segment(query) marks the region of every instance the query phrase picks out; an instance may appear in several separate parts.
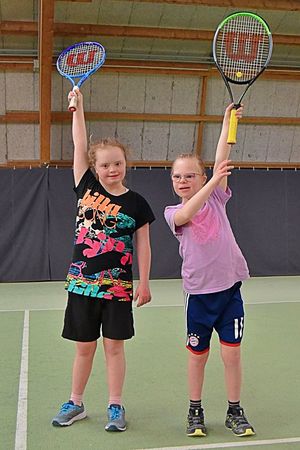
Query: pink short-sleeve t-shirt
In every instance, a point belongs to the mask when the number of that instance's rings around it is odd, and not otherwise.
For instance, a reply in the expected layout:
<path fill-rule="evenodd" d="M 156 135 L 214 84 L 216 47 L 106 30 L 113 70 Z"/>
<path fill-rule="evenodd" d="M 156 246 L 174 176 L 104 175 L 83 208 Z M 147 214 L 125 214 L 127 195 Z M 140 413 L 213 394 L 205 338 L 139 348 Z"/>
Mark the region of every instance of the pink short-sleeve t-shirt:
<path fill-rule="evenodd" d="M 226 204 L 231 196 L 231 192 L 229 188 L 225 191 L 218 186 L 212 193 L 202 208 L 196 214 L 193 219 L 183 226 L 177 227 L 174 222 L 174 215 L 179 208 L 182 208 L 182 204 L 166 207 L 165 212 L 165 218 L 171 230 L 179 242 L 179 253 L 183 260 L 181 273 L 183 281 L 183 287 L 185 292 L 191 294 L 198 294 L 218 292 L 229 288 L 237 282 L 249 278 L 249 272 L 246 261 L 236 241 L 226 214 Z"/>

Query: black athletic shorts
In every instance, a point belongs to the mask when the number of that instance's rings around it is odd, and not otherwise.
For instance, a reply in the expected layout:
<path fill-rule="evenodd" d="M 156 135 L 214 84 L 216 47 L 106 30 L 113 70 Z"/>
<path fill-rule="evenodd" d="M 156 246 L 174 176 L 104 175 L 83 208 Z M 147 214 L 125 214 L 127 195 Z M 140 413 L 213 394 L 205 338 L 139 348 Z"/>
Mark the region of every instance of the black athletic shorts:
<path fill-rule="evenodd" d="M 68 304 L 65 312 L 64 325 L 62 337 L 79 342 L 91 342 L 97 340 L 101 335 L 104 337 L 117 340 L 127 340 L 134 336 L 134 324 L 132 306 L 132 302 L 108 300 L 91 297 L 68 292 Z"/>

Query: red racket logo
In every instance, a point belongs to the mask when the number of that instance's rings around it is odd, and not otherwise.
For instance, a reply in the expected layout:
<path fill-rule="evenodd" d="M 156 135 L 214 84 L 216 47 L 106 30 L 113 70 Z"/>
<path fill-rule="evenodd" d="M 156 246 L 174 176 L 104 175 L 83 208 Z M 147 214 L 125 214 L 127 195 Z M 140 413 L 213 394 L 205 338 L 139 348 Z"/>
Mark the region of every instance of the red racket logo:
<path fill-rule="evenodd" d="M 229 32 L 225 34 L 226 51 L 227 55 L 231 60 L 236 61 L 244 61 L 249 63 L 254 62 L 258 55 L 259 44 L 265 38 L 260 34 L 255 35 L 251 33 L 243 33 Z"/>
<path fill-rule="evenodd" d="M 87 51 L 78 53 L 72 53 L 67 56 L 67 59 L 66 64 L 71 67 L 72 67 L 89 64 L 93 64 L 94 59 L 95 55 L 97 52 L 94 50 L 89 50 L 91 51 Z"/>

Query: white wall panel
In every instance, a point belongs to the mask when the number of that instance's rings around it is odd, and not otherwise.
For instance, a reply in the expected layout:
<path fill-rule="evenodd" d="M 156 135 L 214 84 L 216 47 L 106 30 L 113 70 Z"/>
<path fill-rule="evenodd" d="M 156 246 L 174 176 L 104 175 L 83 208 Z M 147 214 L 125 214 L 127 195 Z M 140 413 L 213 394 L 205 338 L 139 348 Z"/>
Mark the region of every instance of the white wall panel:
<path fill-rule="evenodd" d="M 36 11 L 35 4 L 36 4 L 35 0 L 27 0 L 23 2 L 21 8 L 19 3 L 18 6 L 14 1 L 8 0 L 1 0 L 1 6 L 2 20 L 19 21 L 17 20 L 24 21 L 29 21 L 35 19 L 35 15 Z"/>
<path fill-rule="evenodd" d="M 119 78 L 118 74 L 105 74 L 101 73 L 91 77 L 91 111 L 99 111 L 116 112 L 118 109 L 118 92 Z M 87 97 L 88 93 L 84 96 Z"/>
<path fill-rule="evenodd" d="M 7 124 L 7 144 L 8 152 L 7 150 L 9 160 L 20 160 L 27 159 L 31 160 L 36 159 L 40 159 L 37 151 L 35 137 L 35 132 L 34 125 L 30 124 Z"/>
<path fill-rule="evenodd" d="M 23 110 L 27 111 L 34 110 L 38 110 L 38 101 L 37 97 L 38 93 L 38 79 L 37 74 L 29 73 L 25 73 L 7 72 L 5 80 L 6 80 L 6 110 Z"/>
<path fill-rule="evenodd" d="M 277 81 L 276 86 L 274 99 L 273 114 L 274 116 L 291 117 L 296 116 L 299 111 L 300 91 L 299 82 L 295 81 L 283 82 L 285 81 Z M 262 96 L 261 100 L 262 102 L 266 100 L 266 96 Z"/>
<path fill-rule="evenodd" d="M 168 150 L 169 142 L 170 124 L 166 122 L 149 122 L 145 123 L 143 132 L 142 151 L 141 159 L 148 160 L 163 160 L 167 159 Z"/>
<path fill-rule="evenodd" d="M 51 127 L 51 147 L 50 156 L 52 160 L 61 160 L 62 158 L 62 125 L 60 124 L 53 124 Z"/>
<path fill-rule="evenodd" d="M 274 106 L 276 91 L 276 82 L 273 80 L 257 80 L 254 85 L 250 87 L 243 101 L 244 105 L 244 116 L 255 116 L 259 117 L 276 115 L 274 110 Z"/>
<path fill-rule="evenodd" d="M 72 160 L 73 158 L 73 144 L 71 128 L 70 124 L 64 124 L 62 127 L 62 135 L 61 139 L 62 151 L 62 159 L 68 160 Z"/>
<path fill-rule="evenodd" d="M 146 80 L 145 91 L 145 107 L 144 109 L 145 113 L 150 113 L 169 114 L 171 111 L 172 89 L 172 84 L 173 80 L 172 77 L 163 76 L 159 77 L 151 76 L 147 76 Z"/>
<path fill-rule="evenodd" d="M 128 75 L 120 75 L 119 79 L 118 102 L 118 112 L 125 112 L 140 113 L 144 112 L 145 83 L 145 78 L 143 77 Z"/>
<path fill-rule="evenodd" d="M 252 125 L 247 125 L 243 147 L 243 155 L 242 160 L 247 162 L 252 161 L 263 161 L 261 162 L 267 161 L 267 152 L 268 144 L 270 137 L 270 133 L 271 129 L 270 126 Z"/>
<path fill-rule="evenodd" d="M 59 73 L 54 73 L 52 77 L 51 105 L 53 111 L 62 111 L 67 109 L 68 102 L 67 101 L 67 93 L 68 91 L 63 91 L 63 84 L 66 88 L 67 87 L 63 82 L 63 77 L 58 74 Z M 71 85 L 69 82 L 68 88 L 69 86 L 69 91 L 70 89 Z"/>
<path fill-rule="evenodd" d="M 96 122 L 91 122 L 87 125 L 88 135 L 88 139 L 91 139 L 92 142 L 101 139 L 108 137 L 116 137 L 117 131 L 117 122 L 115 121 L 98 121 Z"/>
<path fill-rule="evenodd" d="M 201 150 L 201 158 L 205 161 L 213 161 L 215 158 L 215 153 L 219 135 L 221 130 L 221 128 L 220 124 L 205 123 L 203 133 L 203 138 Z"/>
<path fill-rule="evenodd" d="M 294 137 L 294 127 L 288 126 L 279 126 L 270 127 L 270 131 L 267 150 L 267 161 L 279 162 L 290 161 L 290 159 L 293 147 Z"/>
<path fill-rule="evenodd" d="M 6 124 L 0 124 L 0 164 L 6 162 L 6 153 L 7 149 L 6 140 Z"/>
<path fill-rule="evenodd" d="M 134 122 L 121 121 L 117 123 L 116 133 L 116 137 L 119 141 L 123 143 L 128 147 L 130 152 L 129 159 L 135 160 L 136 159 L 141 159 L 142 139 L 143 122 L 136 121 Z"/>
<path fill-rule="evenodd" d="M 207 89 L 206 108 L 205 110 L 206 114 L 214 115 L 219 114 L 217 115 L 223 114 L 226 105 L 230 103 L 229 95 L 224 84 L 223 80 L 220 78 L 209 78 L 207 82 Z"/>
<path fill-rule="evenodd" d="M 200 106 L 199 106 L 201 94 L 202 86 L 202 79 L 197 77 L 174 77 L 173 84 L 173 90 L 171 110 L 171 114 L 198 114 Z"/>
<path fill-rule="evenodd" d="M 130 19 L 130 25 L 141 26 L 145 25 L 146 26 L 154 27 L 160 25 L 160 19 L 164 9 L 164 5 L 156 3 L 134 3 L 131 10 Z"/>
<path fill-rule="evenodd" d="M 295 127 L 294 130 L 293 144 L 291 153 L 290 158 L 290 162 L 300 162 L 300 127 Z"/>
<path fill-rule="evenodd" d="M 190 153 L 195 150 L 196 136 L 196 132 L 198 128 L 197 124 L 191 123 L 172 123 L 170 126 L 170 134 L 168 155 L 167 159 L 172 160 L 176 158 L 179 154 L 184 153 Z"/>
<path fill-rule="evenodd" d="M 0 96 L 0 115 L 4 115 L 5 114 L 6 106 L 6 99 L 5 80 L 5 74 L 2 72 L 0 72 L 0 92 L 2 93 Z"/>

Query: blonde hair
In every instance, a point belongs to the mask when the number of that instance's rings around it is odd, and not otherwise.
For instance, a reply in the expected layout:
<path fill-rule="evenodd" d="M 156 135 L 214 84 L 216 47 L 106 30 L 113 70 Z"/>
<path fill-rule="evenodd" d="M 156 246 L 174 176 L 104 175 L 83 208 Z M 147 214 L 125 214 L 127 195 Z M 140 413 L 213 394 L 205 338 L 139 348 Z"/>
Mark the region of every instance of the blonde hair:
<path fill-rule="evenodd" d="M 126 165 L 128 165 L 128 157 L 129 151 L 127 147 L 116 139 L 114 138 L 109 137 L 94 141 L 96 142 L 91 142 L 91 137 L 90 139 L 90 143 L 88 153 L 89 162 L 91 167 L 95 167 L 96 161 L 96 155 L 98 150 L 101 150 L 106 148 L 107 147 L 117 147 L 121 149 L 124 155 L 125 161 L 126 161 Z"/>
<path fill-rule="evenodd" d="M 185 153 L 177 156 L 172 165 L 172 173 L 175 164 L 177 160 L 182 159 L 194 159 L 198 165 L 204 176 L 205 172 L 205 166 L 203 161 L 200 157 L 193 153 Z"/>

